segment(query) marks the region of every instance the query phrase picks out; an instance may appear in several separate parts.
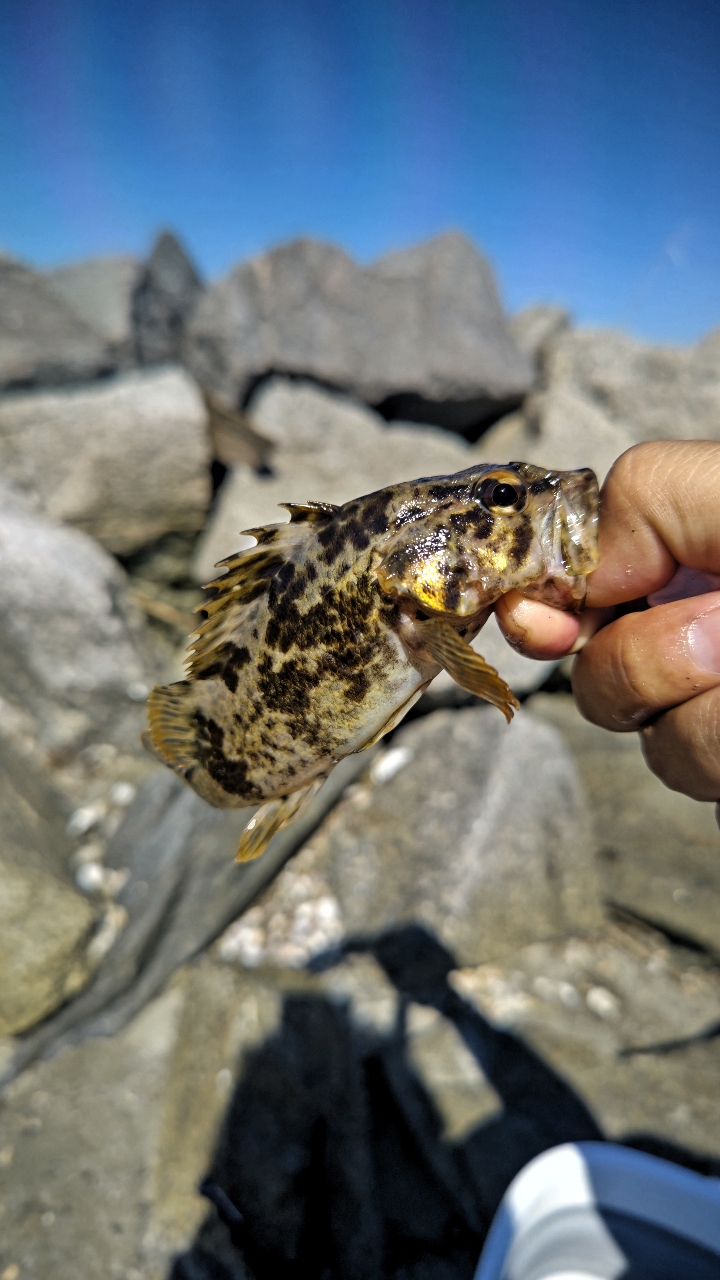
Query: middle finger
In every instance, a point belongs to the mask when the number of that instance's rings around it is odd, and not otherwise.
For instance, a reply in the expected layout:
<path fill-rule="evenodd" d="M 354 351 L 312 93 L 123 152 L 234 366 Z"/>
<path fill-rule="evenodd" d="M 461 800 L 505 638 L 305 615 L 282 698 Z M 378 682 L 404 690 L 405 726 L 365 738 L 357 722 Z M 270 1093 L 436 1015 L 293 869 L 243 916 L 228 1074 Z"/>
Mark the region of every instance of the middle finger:
<path fill-rule="evenodd" d="M 577 658 L 573 672 L 573 687 L 580 710 L 588 719 L 604 727 L 618 731 L 634 731 L 649 717 L 720 684 L 720 591 L 624 615 L 596 634 L 587 644 Z"/>

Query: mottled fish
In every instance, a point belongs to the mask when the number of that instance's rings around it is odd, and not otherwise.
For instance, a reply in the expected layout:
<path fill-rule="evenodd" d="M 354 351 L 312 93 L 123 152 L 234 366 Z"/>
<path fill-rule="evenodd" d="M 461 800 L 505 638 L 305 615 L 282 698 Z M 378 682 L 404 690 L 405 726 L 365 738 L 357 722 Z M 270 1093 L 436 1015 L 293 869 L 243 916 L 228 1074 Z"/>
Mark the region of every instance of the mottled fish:
<path fill-rule="evenodd" d="M 216 594 L 202 606 L 208 616 L 195 634 L 184 681 L 151 691 L 148 745 L 204 799 L 221 808 L 261 805 L 241 836 L 238 860 L 257 858 L 272 836 L 304 808 L 338 760 L 373 744 L 396 725 L 443 667 L 461 687 L 496 705 L 509 721 L 518 703 L 508 686 L 470 645 L 500 597 L 512 588 L 567 610 L 582 608 L 588 575 L 597 565 L 598 482 L 590 470 L 556 472 L 517 462 L 501 466 L 482 463 L 459 473 L 393 485 L 340 506 L 325 503 L 285 504 L 291 521 L 250 530 L 257 545 L 219 563 L 226 571 L 210 585 Z"/>

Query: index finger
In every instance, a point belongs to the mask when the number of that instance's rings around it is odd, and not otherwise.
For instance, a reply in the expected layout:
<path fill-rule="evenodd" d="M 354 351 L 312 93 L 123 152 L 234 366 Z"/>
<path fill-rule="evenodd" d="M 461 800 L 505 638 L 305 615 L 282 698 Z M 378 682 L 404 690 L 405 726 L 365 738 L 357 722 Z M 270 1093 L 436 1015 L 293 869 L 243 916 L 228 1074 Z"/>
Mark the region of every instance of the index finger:
<path fill-rule="evenodd" d="M 667 441 L 636 445 L 616 460 L 602 488 L 599 538 L 601 562 L 589 579 L 587 604 L 595 608 L 621 604 L 657 592 L 671 580 L 679 564 L 706 573 L 720 572 L 720 444 L 707 441 Z"/>

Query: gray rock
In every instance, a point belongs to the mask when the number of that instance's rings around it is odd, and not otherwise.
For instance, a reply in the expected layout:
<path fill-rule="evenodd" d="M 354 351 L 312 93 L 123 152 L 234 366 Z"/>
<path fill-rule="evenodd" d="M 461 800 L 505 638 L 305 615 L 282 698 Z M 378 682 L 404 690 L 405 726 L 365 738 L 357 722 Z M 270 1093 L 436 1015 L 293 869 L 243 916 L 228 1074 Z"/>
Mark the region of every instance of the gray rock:
<path fill-rule="evenodd" d="M 118 1034 L 74 1046 L 29 1068 L 5 1090 L 0 1118 L 4 1215 L 0 1263 L 34 1277 L 101 1279 L 109 1274 L 163 1280 L 177 1251 L 190 1250 L 170 1274 L 183 1277 L 229 1275 L 272 1274 L 293 1246 L 301 1260 L 315 1243 L 312 1190 L 323 1196 L 324 1241 L 341 1236 L 342 1275 L 366 1277 L 388 1240 L 399 1264 L 421 1256 L 427 1275 L 470 1274 L 492 1213 L 510 1178 L 533 1155 L 557 1142 L 607 1136 L 660 1146 L 717 1172 L 720 1147 L 719 1042 L 692 1043 L 670 1055 L 626 1053 L 641 1043 L 694 1035 L 719 1016 L 718 974 L 702 970 L 647 930 L 606 928 L 593 935 L 531 945 L 493 963 L 452 971 L 452 959 L 428 936 L 402 937 L 380 939 L 372 955 L 350 955 L 317 976 L 275 968 L 248 972 L 208 955 L 181 970 L 163 993 Z M 196 1188 L 208 1174 L 215 1200 L 242 1209 L 248 1225 L 234 1236 Z M 257 1270 L 259 1249 L 274 1264 L 264 1272 Z"/>
<path fill-rule="evenodd" d="M 184 357 L 200 383 L 242 407 L 258 379 L 275 372 L 309 376 L 352 393 L 373 405 L 382 404 L 385 416 L 432 422 L 462 430 L 478 427 L 519 401 L 530 385 L 530 368 L 510 337 L 490 266 L 469 241 L 457 233 L 449 233 L 410 249 L 388 255 L 365 269 L 357 266 L 347 254 L 332 245 L 301 239 L 241 264 L 207 291 L 190 324 Z"/>
<path fill-rule="evenodd" d="M 575 769 L 559 735 L 520 711 L 508 728 L 494 708 L 478 707 L 456 711 L 438 711 L 400 730 L 374 764 L 367 780 L 348 796 L 266 894 L 235 926 L 225 942 L 245 964 L 303 965 L 311 957 L 350 936 L 373 934 L 411 922 L 421 923 L 439 937 L 462 965 L 503 954 L 526 941 L 556 936 L 597 925 L 601 917 L 588 818 Z"/>
<path fill-rule="evenodd" d="M 537 304 L 524 309 L 512 317 L 509 324 L 510 330 L 521 352 L 531 363 L 537 371 L 541 369 L 552 345 L 560 335 L 570 328 L 570 313 L 562 307 L 545 304 Z"/>
<path fill-rule="evenodd" d="M 133 699 L 144 697 L 152 671 L 144 628 L 124 600 L 126 578 L 116 561 L 83 532 L 60 525 L 32 510 L 24 497 L 3 483 L 0 487 L 0 693 L 11 705 L 27 708 L 38 721 L 45 745 L 61 747 L 79 743 L 92 728 L 117 723 L 133 708 Z"/>
<path fill-rule="evenodd" d="M 581 391 L 566 383 L 552 383 L 550 387 L 529 397 L 523 410 L 500 421 L 481 437 L 476 449 L 483 459 L 489 461 L 516 458 L 549 468 L 562 470 L 591 466 L 601 482 L 617 457 L 636 442 L 628 426 L 608 416 L 601 407 Z"/>
<path fill-rule="evenodd" d="M 291 984 L 259 979 L 206 961 L 182 970 L 168 989 L 118 1035 L 68 1048 L 50 1061 L 34 1065 L 5 1090 L 0 1118 L 4 1214 L 0 1261 L 3 1266 L 21 1265 L 26 1276 L 91 1279 L 138 1274 L 149 1280 L 164 1280 L 174 1252 L 188 1247 L 210 1208 L 197 1189 L 211 1162 L 222 1117 L 237 1082 L 263 1067 L 254 1061 L 267 1044 L 276 1069 L 253 1089 L 247 1128 L 247 1145 L 259 1139 L 270 1107 L 283 1121 L 274 1138 L 266 1131 L 258 1158 L 267 1177 L 255 1179 L 271 1202 L 273 1186 L 284 1181 L 288 1200 L 296 1195 L 295 1159 L 320 1108 L 330 1120 L 330 1135 L 344 1129 L 343 1158 L 332 1199 L 348 1206 L 357 1159 L 367 1162 L 367 1127 L 361 1070 L 346 1029 L 340 1046 L 334 1032 L 343 1014 L 319 1000 L 323 984 L 291 975 Z M 283 997 L 293 990 L 316 997 L 295 1033 L 295 1058 L 284 1062 L 285 1095 L 277 1094 L 283 1051 L 273 1053 L 273 1042 L 283 1020 Z M 373 1215 L 371 1170 L 368 1166 L 354 1201 L 355 1219 Z M 357 1222 L 347 1222 L 348 1236 L 357 1231 Z M 305 1081 L 297 1071 L 298 1057 L 305 1068 Z"/>
<path fill-rule="evenodd" d="M 258 895 L 336 803 L 347 786 L 366 768 L 372 752 L 341 761 L 304 815 L 274 838 L 261 860 L 242 866 L 233 861 L 238 839 L 253 810 L 222 811 L 211 808 L 167 770 L 158 770 L 142 787 L 107 852 L 105 867 L 125 872 L 126 882 L 115 904 L 125 911 L 127 923 L 90 985 L 76 1000 L 24 1041 L 6 1070 L 8 1079 L 37 1057 L 92 1037 L 116 1034 L 160 991 L 174 971 L 208 945 Z"/>
<path fill-rule="evenodd" d="M 133 339 L 131 324 L 131 299 L 141 271 L 141 264 L 138 259 L 128 256 L 109 256 L 85 260 L 58 267 L 44 273 L 45 279 L 76 316 L 104 340 L 109 358 L 117 365 L 128 365 L 134 362 Z"/>
<path fill-rule="evenodd" d="M 254 400 L 250 417 L 255 429 L 275 446 L 271 475 L 260 475 L 248 465 L 237 467 L 226 477 L 207 526 L 197 544 L 194 568 L 197 581 L 208 582 L 217 561 L 243 546 L 252 546 L 252 538 L 239 538 L 240 530 L 281 521 L 288 515 L 277 506 L 280 502 L 318 500 L 342 503 L 354 497 L 417 475 L 449 474 L 473 464 L 475 453 L 465 442 L 442 430 L 403 424 L 387 427 L 379 416 L 357 402 L 309 384 L 277 378 L 269 381 Z"/>
<path fill-rule="evenodd" d="M 0 738 L 0 965 L 3 977 L 0 986 L 0 1036 L 14 1035 L 29 1028 L 53 1011 L 84 984 L 90 972 L 86 946 L 95 923 L 95 912 L 88 902 L 73 890 L 66 861 L 72 845 L 66 832 L 67 808 L 47 775 L 30 756 L 15 747 L 4 734 Z"/>
<path fill-rule="evenodd" d="M 646 767 L 637 735 L 612 733 L 583 721 L 569 694 L 537 695 L 527 704 L 532 713 L 560 730 L 578 767 L 591 808 L 596 835 L 603 892 L 609 902 L 677 936 L 688 938 L 720 957 L 720 837 L 711 804 L 701 804 L 666 788 Z"/>
<path fill-rule="evenodd" d="M 41 274 L 13 259 L 0 255 L 0 389 L 36 385 L 55 385 L 83 379 L 91 379 L 108 372 L 114 367 L 102 337 L 76 315 Z"/>
<path fill-rule="evenodd" d="M 203 286 L 198 273 L 183 246 L 172 232 L 164 231 L 157 238 L 147 262 L 135 285 L 132 301 L 132 322 L 136 355 L 140 364 L 151 364 L 179 360 L 186 326 L 203 292 Z"/>
<path fill-rule="evenodd" d="M 0 962 L 3 978 L 0 994 L 0 1035 L 12 1035 L 27 1030 L 56 1009 L 69 996 L 83 986 L 89 975 L 85 947 L 95 922 L 95 913 L 87 900 L 54 877 L 27 865 L 23 866 L 0 857 Z"/>
<path fill-rule="evenodd" d="M 59 1280 L 80 1274 L 90 1280 L 111 1275 L 161 1280 L 164 1270 L 144 1270 L 148 1260 L 142 1245 L 153 1201 L 153 1172 L 162 1136 L 164 1100 L 172 1078 L 172 1058 L 182 1006 L 179 993 L 169 992 L 136 1021 L 124 1036 L 69 1051 L 29 1071 L 5 1092 L 1 1126 L 6 1168 L 1 1169 L 4 1215 L 0 1260 L 5 1268 L 19 1267 L 27 1277 L 55 1276 Z"/>
<path fill-rule="evenodd" d="M 617 331 L 576 330 L 566 334 L 554 345 L 547 367 L 548 386 L 564 386 L 587 397 L 608 419 L 629 431 L 634 441 L 683 438 L 720 439 L 720 330 L 714 330 L 698 343 L 684 348 L 650 345 Z"/>
<path fill-rule="evenodd" d="M 127 554 L 171 531 L 193 531 L 201 528 L 210 497 L 210 448 L 207 433 L 207 412 L 193 379 L 178 367 L 156 371 L 126 373 L 92 386 L 11 394 L 0 399 L 0 467 L 5 478 L 37 498 L 43 511 L 92 535 L 112 552 Z"/>
<path fill-rule="evenodd" d="M 556 332 L 544 348 L 539 390 L 527 400 L 522 412 L 510 416 L 493 426 L 481 439 L 479 447 L 484 458 L 513 456 L 553 468 L 593 467 L 601 481 L 616 458 L 634 444 L 644 440 L 685 438 L 720 439 L 720 330 L 712 332 L 702 341 L 688 348 L 655 347 L 616 331 L 579 330 Z"/>
<path fill-rule="evenodd" d="M 720 1062 L 720 1040 L 703 1037 L 720 1019 L 720 983 L 717 970 L 702 969 L 693 954 L 673 952 L 662 936 L 636 927 L 610 928 L 588 938 L 533 945 L 500 962 L 462 971 L 450 978 L 454 987 L 497 1027 L 506 1028 L 521 1036 L 590 1106 L 605 1135 L 612 1140 L 630 1140 L 672 1158 L 682 1149 L 700 1162 L 703 1153 L 717 1161 L 720 1154 L 720 1108 L 715 1081 Z M 677 1044 L 676 1052 L 663 1051 L 663 1045 Z"/>

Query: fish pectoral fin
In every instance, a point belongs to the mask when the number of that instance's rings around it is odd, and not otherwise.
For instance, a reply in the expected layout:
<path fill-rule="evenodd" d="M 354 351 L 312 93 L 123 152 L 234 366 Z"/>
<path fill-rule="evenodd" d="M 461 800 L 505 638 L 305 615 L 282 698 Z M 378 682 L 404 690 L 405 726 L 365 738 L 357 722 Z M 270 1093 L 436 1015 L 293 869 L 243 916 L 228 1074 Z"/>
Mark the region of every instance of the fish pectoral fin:
<path fill-rule="evenodd" d="M 280 800 L 268 802 L 260 807 L 249 821 L 241 835 L 235 860 L 241 863 L 254 860 L 262 854 L 273 837 L 303 813 L 317 793 L 325 780 L 324 776 L 315 780 L 305 787 Z"/>
<path fill-rule="evenodd" d="M 418 625 L 418 632 L 434 658 L 463 689 L 491 703 L 500 709 L 509 723 L 520 704 L 508 685 L 492 667 L 443 619 Z"/>

